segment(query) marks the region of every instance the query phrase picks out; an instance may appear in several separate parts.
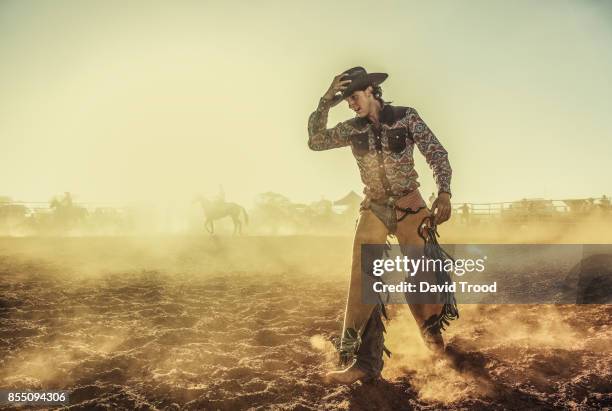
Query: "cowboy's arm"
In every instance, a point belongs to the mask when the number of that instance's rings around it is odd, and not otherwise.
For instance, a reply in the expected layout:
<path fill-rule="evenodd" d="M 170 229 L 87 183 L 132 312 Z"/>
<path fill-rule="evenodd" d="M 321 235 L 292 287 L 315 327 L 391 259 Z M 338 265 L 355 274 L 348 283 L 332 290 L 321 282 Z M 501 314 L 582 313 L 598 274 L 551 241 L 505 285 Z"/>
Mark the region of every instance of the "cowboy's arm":
<path fill-rule="evenodd" d="M 309 136 L 308 145 L 310 149 L 317 151 L 326 150 L 346 146 L 350 144 L 349 136 L 350 132 L 345 123 L 340 123 L 331 129 L 327 129 L 327 122 L 329 110 L 333 103 L 325 99 L 321 99 L 317 108 L 310 116 L 308 122 L 308 130 Z"/>
<path fill-rule="evenodd" d="M 452 170 L 448 158 L 448 153 L 430 129 L 420 117 L 415 109 L 411 109 L 408 115 L 408 128 L 413 137 L 415 143 L 420 151 L 424 156 L 433 173 L 434 179 L 438 188 L 438 194 L 447 192 L 450 197 L 451 191 L 450 186 L 452 174 Z"/>

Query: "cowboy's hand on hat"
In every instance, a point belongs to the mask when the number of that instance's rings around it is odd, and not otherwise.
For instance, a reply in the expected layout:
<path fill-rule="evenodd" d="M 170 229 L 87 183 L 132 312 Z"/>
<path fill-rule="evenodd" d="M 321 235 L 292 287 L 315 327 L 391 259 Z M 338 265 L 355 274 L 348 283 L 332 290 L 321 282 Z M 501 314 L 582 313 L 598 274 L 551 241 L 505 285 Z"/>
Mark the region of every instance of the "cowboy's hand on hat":
<path fill-rule="evenodd" d="M 342 99 L 337 97 L 337 95 L 342 93 L 348 86 L 351 80 L 342 80 L 345 74 L 342 73 L 336 76 L 335 76 L 329 88 L 325 94 L 324 94 L 323 98 L 328 101 L 332 101 L 336 99 L 335 104 L 339 103 Z"/>
<path fill-rule="evenodd" d="M 436 224 L 440 224 L 446 221 L 450 218 L 452 208 L 450 200 L 450 194 L 445 192 L 441 192 L 433 203 L 432 206 L 432 213 L 434 216 L 434 220 Z"/>

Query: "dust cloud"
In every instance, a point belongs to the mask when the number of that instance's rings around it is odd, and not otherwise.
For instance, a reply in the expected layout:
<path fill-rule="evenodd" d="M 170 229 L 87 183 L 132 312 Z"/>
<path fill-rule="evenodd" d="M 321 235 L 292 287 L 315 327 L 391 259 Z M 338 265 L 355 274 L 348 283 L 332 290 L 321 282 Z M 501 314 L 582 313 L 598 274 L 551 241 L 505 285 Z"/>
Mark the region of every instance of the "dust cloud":
<path fill-rule="evenodd" d="M 345 304 L 352 240 L 351 236 L 218 236 L 180 235 L 0 238 L 0 352 L 2 360 L 0 385 L 15 389 L 71 389 L 71 403 L 81 409 L 97 406 L 125 409 L 234 409 L 275 407 L 286 409 L 433 409 L 491 408 L 600 407 L 610 403 L 612 373 L 609 318 L 612 313 L 609 305 L 504 305 L 460 306 L 461 318 L 451 324 L 446 333 L 449 355 L 435 359 L 422 343 L 416 325 L 403 305 L 393 307 L 387 327 L 387 345 L 392 353 L 383 372 L 386 381 L 349 387 L 323 386 L 320 376 L 335 366 L 335 357 L 330 339 L 339 333 Z M 588 231 L 551 229 L 499 235 L 498 242 L 583 240 Z M 446 241 L 494 239 L 492 232 L 483 230 L 458 230 L 452 224 L 440 228 Z M 605 239 L 600 229 L 593 237 Z"/>

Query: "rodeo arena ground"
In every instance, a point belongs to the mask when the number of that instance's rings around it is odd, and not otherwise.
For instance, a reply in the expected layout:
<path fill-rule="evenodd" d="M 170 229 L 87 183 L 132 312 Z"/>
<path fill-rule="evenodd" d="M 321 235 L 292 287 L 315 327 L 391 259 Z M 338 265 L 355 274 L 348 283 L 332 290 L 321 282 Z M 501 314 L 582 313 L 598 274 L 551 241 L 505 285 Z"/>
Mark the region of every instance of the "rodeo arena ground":
<path fill-rule="evenodd" d="M 455 354 L 453 359 L 435 357 L 425 347 L 406 307 L 395 308 L 387 324 L 386 345 L 394 355 L 385 359 L 384 379 L 371 384 L 357 383 L 351 386 L 329 386 L 321 383 L 321 375 L 335 367 L 336 357 L 331 338 L 338 334 L 344 312 L 352 239 L 361 197 L 353 192 L 338 200 L 298 204 L 278 193 L 262 193 L 249 209 L 220 199 L 205 201 L 200 198 L 157 207 L 78 203 L 69 192 L 45 202 L 23 202 L 0 197 L 0 388 L 26 390 L 68 390 L 70 404 L 41 407 L 50 409 L 193 410 L 283 409 L 300 410 L 378 410 L 601 409 L 612 406 L 611 304 L 460 305 L 461 317 L 449 326 L 444 337 Z M 605 196 L 589 199 L 526 199 L 503 203 L 455 204 L 452 220 L 440 227 L 442 244 L 612 244 L 612 207 Z M 30 409 L 26 406 L 0 404 L 2 410 Z M 568 273 L 558 272 L 560 282 Z"/>

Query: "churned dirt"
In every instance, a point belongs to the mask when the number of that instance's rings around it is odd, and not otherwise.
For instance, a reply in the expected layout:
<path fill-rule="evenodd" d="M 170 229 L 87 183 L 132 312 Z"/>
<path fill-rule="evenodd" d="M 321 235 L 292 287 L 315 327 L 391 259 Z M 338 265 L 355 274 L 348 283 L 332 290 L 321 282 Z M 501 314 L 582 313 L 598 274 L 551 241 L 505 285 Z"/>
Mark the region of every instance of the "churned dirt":
<path fill-rule="evenodd" d="M 123 238 L 0 238 L 0 388 L 41 390 L 60 389 L 70 390 L 70 404 L 63 409 L 218 410 L 266 409 L 316 410 L 509 409 L 599 409 L 612 406 L 611 305 L 516 306 L 506 305 L 461 306 L 461 317 L 447 330 L 448 355 L 436 359 L 424 348 L 413 321 L 405 307 L 396 306 L 387 325 L 387 347 L 394 353 L 386 362 L 383 381 L 346 387 L 324 386 L 319 377 L 335 366 L 330 337 L 339 333 L 345 302 L 351 238 L 279 237 L 210 238 L 198 237 L 160 237 L 143 239 Z M 3 403 L 0 409 L 16 409 Z"/>

